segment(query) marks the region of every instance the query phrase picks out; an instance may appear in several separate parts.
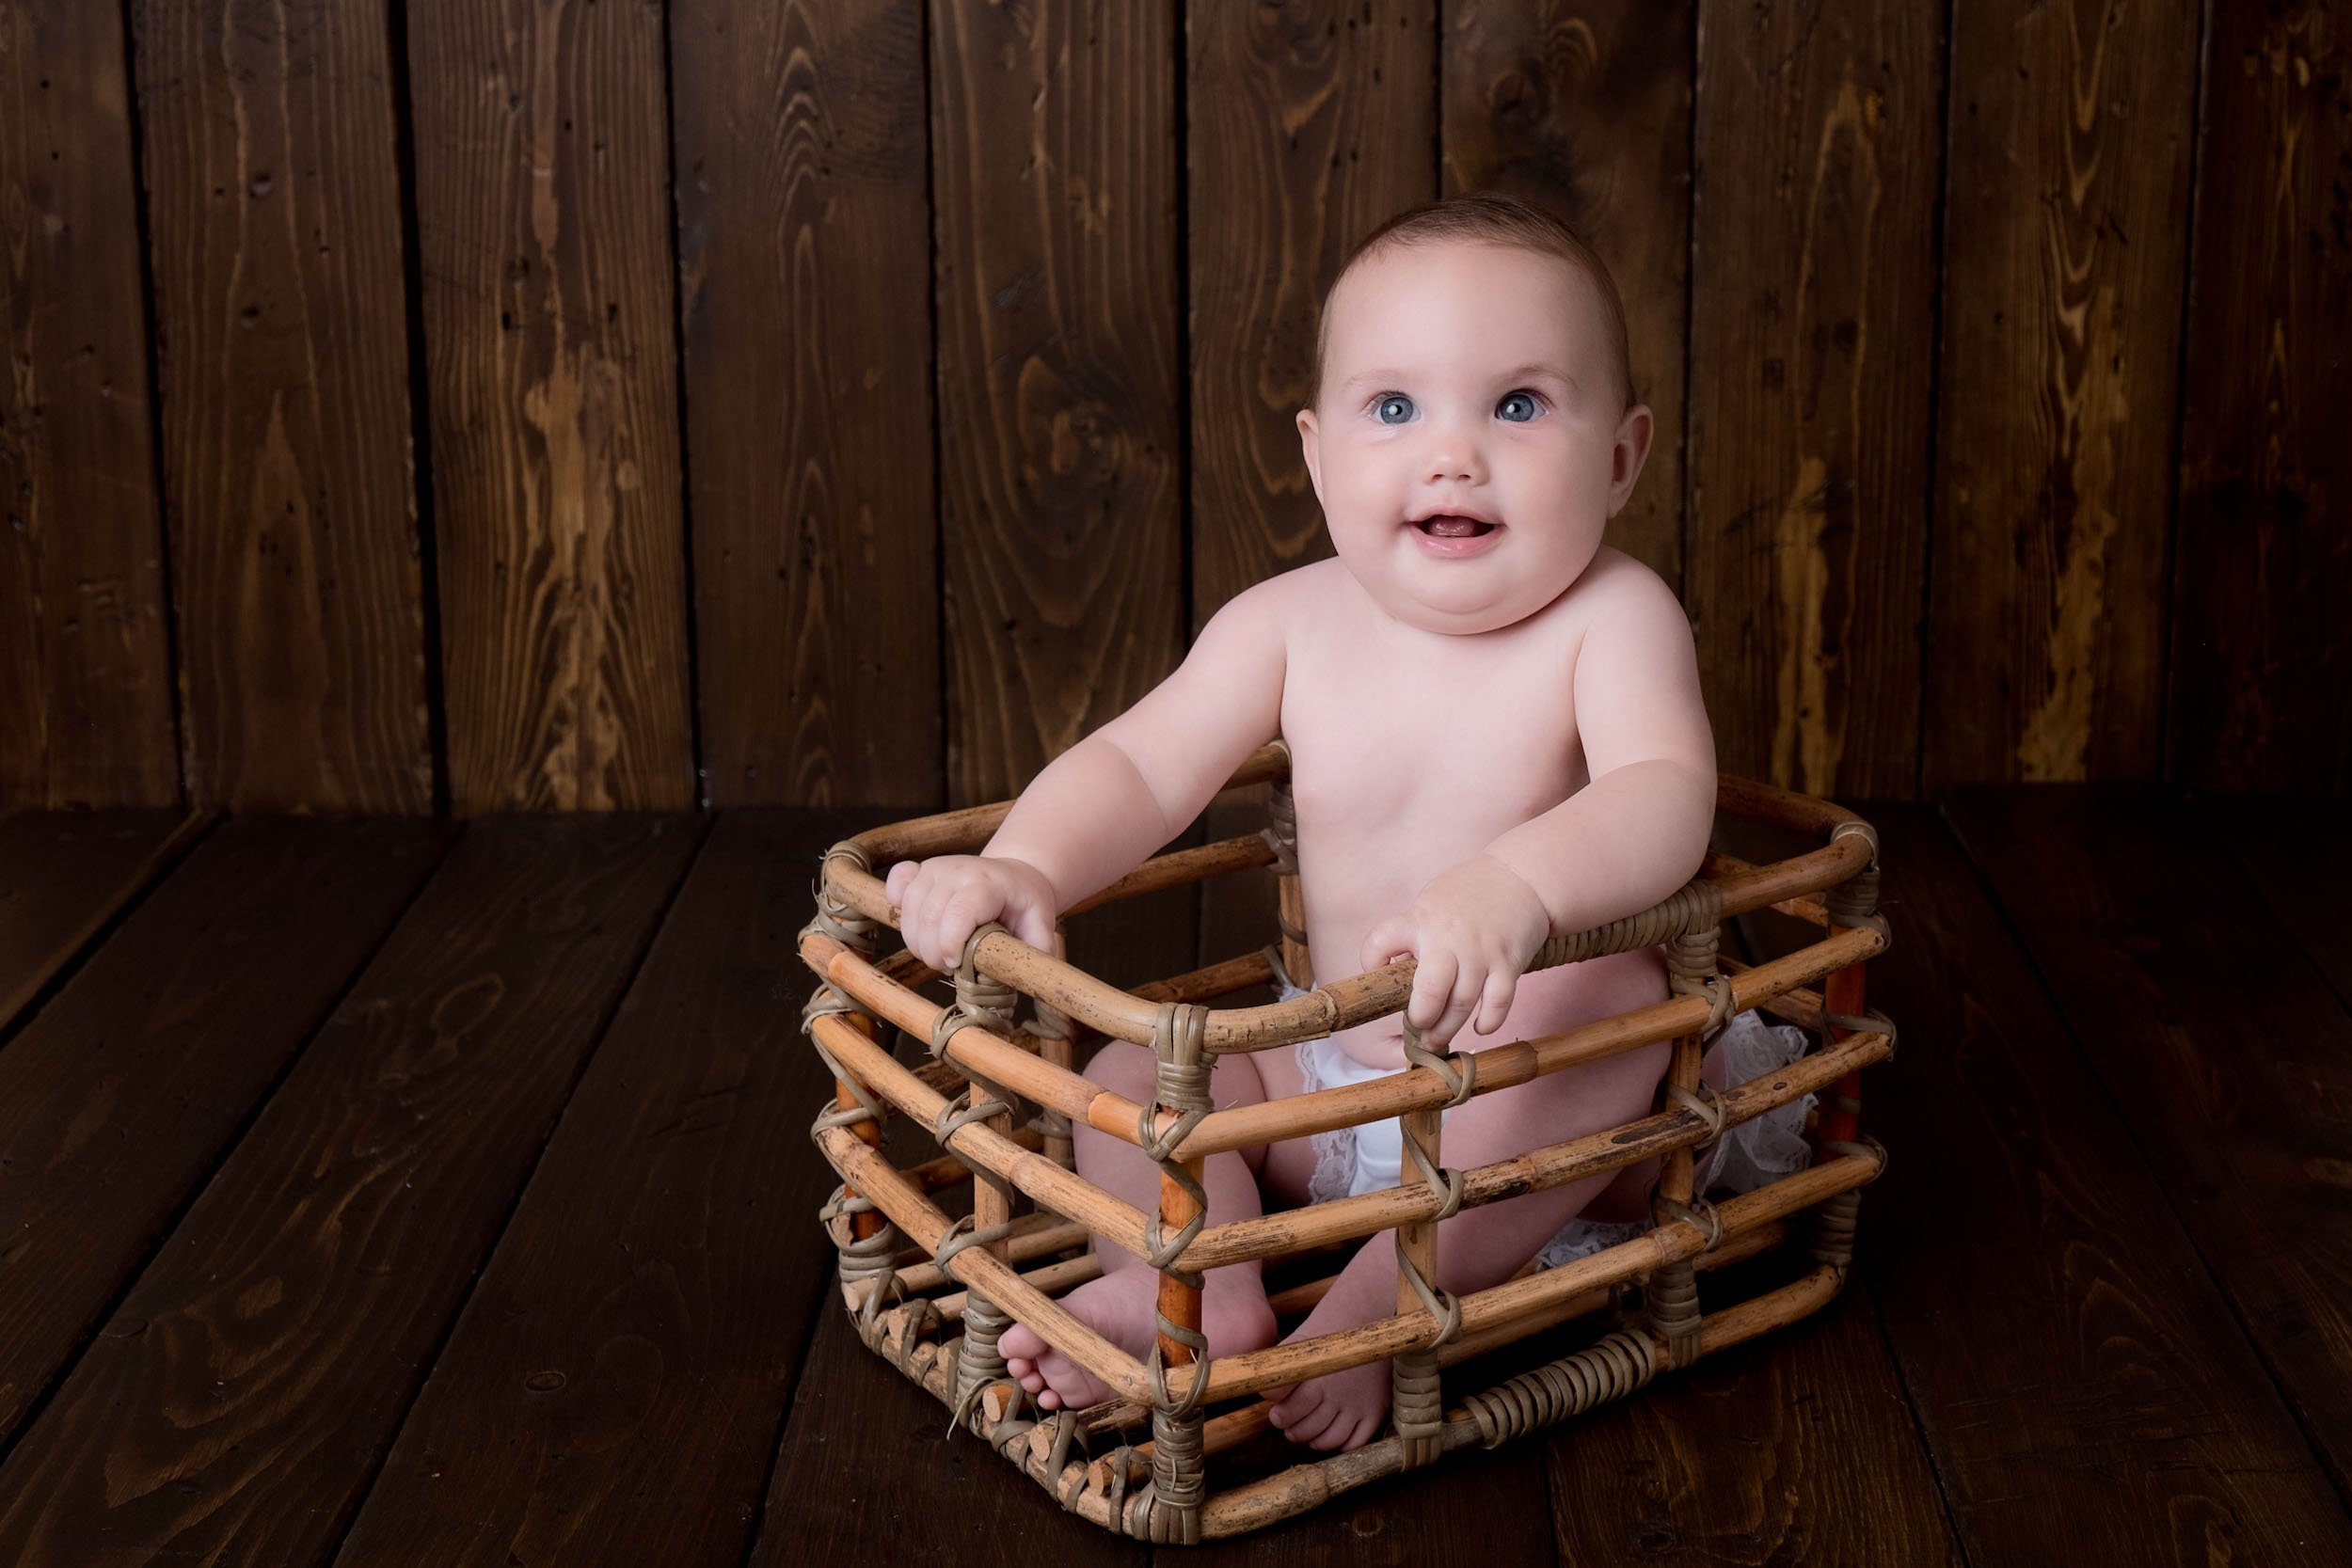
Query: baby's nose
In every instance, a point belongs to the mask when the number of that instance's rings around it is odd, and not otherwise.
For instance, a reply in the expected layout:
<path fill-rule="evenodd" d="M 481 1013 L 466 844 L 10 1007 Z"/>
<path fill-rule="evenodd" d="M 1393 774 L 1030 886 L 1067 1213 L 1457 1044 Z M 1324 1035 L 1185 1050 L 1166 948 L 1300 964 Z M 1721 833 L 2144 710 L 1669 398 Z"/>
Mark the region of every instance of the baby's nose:
<path fill-rule="evenodd" d="M 1427 456 L 1428 478 L 1432 483 L 1483 482 L 1485 476 L 1483 456 L 1475 440 L 1461 432 L 1447 432 L 1438 436 Z"/>

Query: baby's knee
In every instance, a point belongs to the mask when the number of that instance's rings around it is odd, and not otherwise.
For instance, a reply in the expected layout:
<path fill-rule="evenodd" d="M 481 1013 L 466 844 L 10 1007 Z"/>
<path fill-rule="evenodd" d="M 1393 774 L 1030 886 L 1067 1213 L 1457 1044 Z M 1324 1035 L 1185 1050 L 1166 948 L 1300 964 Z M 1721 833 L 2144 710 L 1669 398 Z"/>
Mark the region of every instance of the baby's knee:
<path fill-rule="evenodd" d="M 1140 1103 L 1149 1102 L 1154 1093 L 1156 1079 L 1156 1061 L 1151 1050 L 1128 1041 L 1113 1040 L 1105 1043 L 1086 1066 L 1085 1076 L 1100 1087 Z"/>

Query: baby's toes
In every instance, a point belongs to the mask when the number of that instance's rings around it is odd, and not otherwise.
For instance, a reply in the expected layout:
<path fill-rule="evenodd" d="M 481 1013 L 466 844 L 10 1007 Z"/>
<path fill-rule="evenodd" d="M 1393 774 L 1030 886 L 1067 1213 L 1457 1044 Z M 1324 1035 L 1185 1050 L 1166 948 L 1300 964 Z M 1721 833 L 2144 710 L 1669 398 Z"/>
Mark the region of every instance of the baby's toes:
<path fill-rule="evenodd" d="M 1312 1401 L 1300 1401 L 1298 1396 L 1308 1386 L 1304 1384 L 1294 1384 L 1285 1386 L 1265 1390 L 1262 1396 L 1269 1406 L 1268 1417 L 1269 1424 L 1279 1431 L 1287 1431 L 1289 1424 L 1311 1407 Z"/>
<path fill-rule="evenodd" d="M 1311 1446 L 1326 1450 L 1354 1449 L 1368 1440 L 1387 1412 L 1390 1394 L 1390 1370 L 1387 1363 L 1375 1363 L 1368 1366 L 1351 1369 L 1319 1381 L 1328 1385 L 1326 1402 L 1335 1409 L 1334 1418 Z"/>
<path fill-rule="evenodd" d="M 1327 1398 L 1323 1380 L 1317 1379 L 1299 1386 L 1269 1413 L 1271 1423 L 1294 1442 L 1312 1444 L 1325 1433 L 1338 1414 L 1337 1406 Z"/>
<path fill-rule="evenodd" d="M 1344 1410 L 1335 1410 L 1330 1421 L 1319 1435 L 1306 1441 L 1310 1447 L 1319 1451 L 1337 1451 L 1355 1445 L 1348 1440 L 1357 1430 L 1359 1424 L 1356 1418 Z"/>
<path fill-rule="evenodd" d="M 1040 1359 L 1039 1370 L 1047 1386 L 1038 1402 L 1045 1409 L 1086 1408 L 1110 1398 L 1109 1390 L 1088 1370 L 1056 1350 Z"/>

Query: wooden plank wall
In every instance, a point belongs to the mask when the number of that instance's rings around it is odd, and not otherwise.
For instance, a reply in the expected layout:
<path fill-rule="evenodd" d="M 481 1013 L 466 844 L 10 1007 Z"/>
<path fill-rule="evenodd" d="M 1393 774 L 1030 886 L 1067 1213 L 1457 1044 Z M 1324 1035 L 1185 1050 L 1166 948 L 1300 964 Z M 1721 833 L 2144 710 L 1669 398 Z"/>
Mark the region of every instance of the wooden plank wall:
<path fill-rule="evenodd" d="M 0 5 L 0 803 L 164 804 L 179 799 L 179 769 L 157 499 L 131 112 L 119 15 L 111 6 Z"/>
<path fill-rule="evenodd" d="M 391 61 L 378 7 L 334 0 L 288 0 L 266 18 L 246 7 L 151 4 L 132 8 L 161 391 L 160 427 L 177 619 L 184 784 L 193 800 L 261 809 L 423 813 L 433 801 L 421 575 L 408 448 L 410 403 Z"/>
<path fill-rule="evenodd" d="M 400 812 L 868 801 L 907 810 L 1000 797 L 1165 673 L 1209 614 L 1250 580 L 1328 553 L 1293 431 L 1327 271 L 1364 229 L 1437 193 L 1496 185 L 1559 203 L 1618 273 L 1659 446 L 1615 540 L 1675 584 L 1693 618 L 1725 768 L 1850 798 L 1923 796 L 1969 780 L 2123 778 L 2341 793 L 2352 781 L 2352 530 L 2347 531 L 2352 116 L 2344 18 L 2323 4 L 1694 0 L 1388 0 L 783 3 L 391 0 L 0 0 L 0 805 L 185 804 Z"/>

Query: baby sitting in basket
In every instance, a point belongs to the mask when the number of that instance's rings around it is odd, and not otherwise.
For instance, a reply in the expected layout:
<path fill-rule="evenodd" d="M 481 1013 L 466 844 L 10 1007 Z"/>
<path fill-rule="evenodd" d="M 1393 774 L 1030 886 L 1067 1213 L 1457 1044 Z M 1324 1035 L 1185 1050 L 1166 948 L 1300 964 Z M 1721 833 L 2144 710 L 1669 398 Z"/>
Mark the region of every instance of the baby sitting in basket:
<path fill-rule="evenodd" d="M 1622 308 L 1605 267 L 1564 224 L 1510 198 L 1471 195 L 1400 215 L 1359 245 L 1325 297 L 1313 406 L 1296 414 L 1304 456 L 1338 555 L 1259 583 L 1221 608 L 1166 682 L 1041 770 L 980 854 L 898 863 L 885 883 L 911 952 L 944 971 L 986 921 L 1053 952 L 1057 912 L 1108 885 L 1184 831 L 1251 752 L 1279 734 L 1289 749 L 1312 973 L 1337 978 L 1410 955 L 1417 966 L 1406 1015 L 1434 1050 L 1469 1026 L 1488 1044 L 1543 1036 L 1667 999 L 1662 952 L 1652 947 L 1524 974 L 1541 944 L 1655 906 L 1696 874 L 1708 843 L 1716 793 L 1715 757 L 1685 612 L 1661 578 L 1602 539 L 1640 474 L 1652 438 L 1652 412 L 1633 400 Z M 1469 1168 L 1651 1115 L 1672 1048 L 1662 1041 L 1470 1100 L 1445 1116 L 1443 1163 Z M 1438 1284 L 1464 1295 L 1643 1222 L 1654 1161 L 1459 1212 L 1443 1225 Z M 1400 1135 L 1392 1121 L 1209 1157 L 1204 1178 L 1210 1224 L 1400 1182 Z M 1403 1071 L 1402 1022 L 1394 1014 L 1294 1048 L 1218 1057 L 1210 1092 L 1218 1109 Z M 1390 1370 L 1377 1362 L 1272 1391 L 1274 1425 L 1317 1449 L 1353 1449 L 1375 1435 L 1389 1407 Z M 1152 1340 L 1157 1275 L 1144 1261 L 1097 1238 L 1104 1275 L 1063 1298 L 1070 1311 L 1139 1357 Z M 1341 1331 L 1396 1310 L 1396 1252 L 1384 1233 L 1360 1245 L 1296 1337 Z M 1201 1318 L 1211 1357 L 1264 1347 L 1277 1327 L 1254 1261 L 1208 1272 Z M 1048 1410 L 1102 1401 L 1104 1387 L 1019 1323 L 1000 1340 L 1009 1369 Z M 1147 1212 L 1157 1211 L 1161 1170 L 1135 1146 L 1079 1125 L 1074 1158 L 1086 1179 Z M 1143 1103 L 1153 1099 L 1154 1061 L 1143 1047 L 1114 1041 L 1087 1069 L 1095 1083 Z M 1740 1128 L 1802 1153 L 1802 1102 Z M 1790 1030 L 1762 1061 L 1727 1065 L 1744 1076 L 1791 1059 L 1804 1038 Z M 1724 1031 L 1751 1041 L 1768 1032 L 1745 1013 Z M 1716 1049 L 1703 1076 L 1720 1087 L 1728 1070 Z"/>

